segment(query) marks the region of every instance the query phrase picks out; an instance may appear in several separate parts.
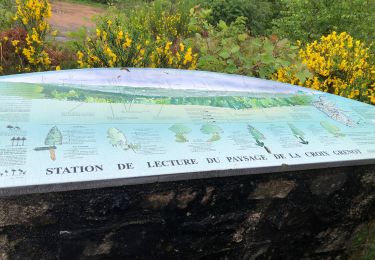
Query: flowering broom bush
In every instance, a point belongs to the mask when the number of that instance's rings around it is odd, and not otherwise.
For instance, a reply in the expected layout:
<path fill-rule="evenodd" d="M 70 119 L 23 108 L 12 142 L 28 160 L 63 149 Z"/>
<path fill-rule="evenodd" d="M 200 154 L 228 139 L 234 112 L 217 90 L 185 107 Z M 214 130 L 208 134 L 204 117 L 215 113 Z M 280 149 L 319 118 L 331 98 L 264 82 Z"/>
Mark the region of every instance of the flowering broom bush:
<path fill-rule="evenodd" d="M 303 81 L 297 77 L 295 70 L 295 66 L 284 67 L 278 70 L 273 79 L 283 82 L 302 85 L 311 88 L 365 102 L 375 104 L 375 66 L 372 62 L 374 58 L 365 44 L 358 40 L 353 39 L 349 34 L 344 32 L 339 34 L 334 32 L 326 36 L 321 37 L 320 41 L 315 41 L 300 49 L 299 55 L 303 63 L 308 67 L 312 74 L 312 76 Z"/>
<path fill-rule="evenodd" d="M 96 29 L 96 36 L 92 37 L 88 37 L 84 44 L 78 44 L 77 61 L 80 67 L 158 67 L 173 68 L 196 69 L 197 55 L 193 51 L 191 47 L 187 46 L 180 40 L 173 42 L 158 36 L 154 39 L 151 37 L 136 31 L 132 31 L 128 32 L 123 29 L 118 20 L 102 20 Z"/>
<path fill-rule="evenodd" d="M 51 8 L 48 0 L 16 0 L 17 7 L 13 19 L 14 24 L 13 28 L 0 32 L 0 74 L 8 74 L 20 72 L 39 71 L 47 70 L 53 68 L 60 69 L 59 62 L 65 60 L 64 57 L 69 55 L 62 55 L 61 51 L 55 47 L 51 46 L 46 43 L 46 37 L 50 31 L 50 27 L 47 20 L 51 15 Z"/>
<path fill-rule="evenodd" d="M 158 36 L 163 39 L 174 42 L 179 39 L 186 38 L 194 33 L 189 29 L 190 15 L 189 10 L 195 6 L 196 2 L 195 0 L 177 0 L 173 1 L 167 0 L 156 0 L 125 12 L 112 6 L 105 15 L 105 17 L 110 20 L 117 20 L 123 29 L 129 33 L 135 31 L 144 36 L 150 37 L 154 39 Z"/>
<path fill-rule="evenodd" d="M 21 69 L 25 71 L 38 71 L 50 69 L 51 62 L 48 54 L 45 50 L 45 38 L 50 28 L 47 20 L 51 15 L 51 7 L 48 0 L 16 0 L 17 10 L 14 20 L 19 22 L 27 32 L 26 39 L 26 46 L 20 47 L 16 46 L 16 53 L 21 52 L 28 62 Z"/>

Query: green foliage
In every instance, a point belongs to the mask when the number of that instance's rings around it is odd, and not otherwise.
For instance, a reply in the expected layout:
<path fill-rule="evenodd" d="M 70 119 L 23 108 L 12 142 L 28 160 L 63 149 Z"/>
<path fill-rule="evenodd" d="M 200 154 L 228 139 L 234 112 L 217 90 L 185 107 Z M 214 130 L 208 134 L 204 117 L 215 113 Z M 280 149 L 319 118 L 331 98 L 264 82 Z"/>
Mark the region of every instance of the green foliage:
<path fill-rule="evenodd" d="M 13 19 L 12 19 L 15 13 L 15 4 L 14 0 L 0 0 L 0 31 L 11 28 L 13 21 Z"/>
<path fill-rule="evenodd" d="M 300 40 L 303 42 L 308 42 L 319 39 L 322 35 L 326 35 L 334 31 L 343 32 L 347 32 L 355 38 L 363 40 L 368 42 L 372 41 L 375 34 L 375 1 L 371 0 L 284 0 L 281 16 L 273 21 L 273 32 L 281 37 L 285 37 L 293 41 Z"/>
<path fill-rule="evenodd" d="M 191 41 L 195 43 L 200 55 L 198 63 L 198 69 L 205 70 L 239 74 L 264 78 L 270 77 L 278 68 L 288 66 L 298 62 L 298 47 L 292 45 L 288 40 L 284 39 L 280 40 L 275 37 L 271 38 L 263 37 L 251 37 L 247 31 L 244 17 L 238 17 L 235 22 L 228 25 L 222 21 L 216 27 L 205 24 L 204 33 L 198 34 Z M 304 66 L 300 66 L 301 73 L 306 74 L 309 73 Z"/>
<path fill-rule="evenodd" d="M 355 232 L 351 241 L 350 246 L 347 253 L 350 257 L 347 259 L 358 260 L 370 260 L 375 259 L 375 220 L 373 220 L 368 223 L 360 226 Z"/>
<path fill-rule="evenodd" d="M 65 36 L 67 37 L 67 41 L 65 42 L 65 46 L 70 49 L 74 50 L 75 44 L 73 43 L 78 43 L 83 44 L 86 39 L 88 35 L 88 30 L 86 27 L 82 26 L 81 27 L 74 31 L 67 32 Z"/>
<path fill-rule="evenodd" d="M 202 5 L 208 8 L 211 8 L 212 10 L 211 16 L 209 18 L 209 22 L 215 25 L 221 21 L 221 20 L 229 24 L 235 21 L 238 17 L 242 16 L 247 18 L 246 23 L 247 28 L 249 29 L 252 35 L 265 35 L 265 32 L 272 27 L 272 23 L 271 23 L 274 18 L 278 17 L 280 8 L 280 1 L 274 0 L 211 0 Z"/>

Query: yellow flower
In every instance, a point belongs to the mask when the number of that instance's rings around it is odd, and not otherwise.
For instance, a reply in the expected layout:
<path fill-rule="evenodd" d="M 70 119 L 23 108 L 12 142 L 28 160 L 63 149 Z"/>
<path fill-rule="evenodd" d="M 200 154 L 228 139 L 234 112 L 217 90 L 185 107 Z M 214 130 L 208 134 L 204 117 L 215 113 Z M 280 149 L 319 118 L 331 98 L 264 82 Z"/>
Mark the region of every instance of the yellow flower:
<path fill-rule="evenodd" d="M 12 43 L 12 44 L 15 48 L 19 43 L 19 40 L 13 40 Z"/>
<path fill-rule="evenodd" d="M 123 48 L 130 47 L 132 43 L 132 41 L 129 37 L 128 33 L 126 33 L 125 38 L 125 42 L 123 46 L 125 47 Z"/>
<path fill-rule="evenodd" d="M 192 61 L 193 59 L 192 52 L 192 48 L 188 48 L 187 52 L 185 54 L 183 64 L 187 64 L 187 63 Z"/>
<path fill-rule="evenodd" d="M 84 56 L 84 55 L 81 51 L 77 51 L 77 56 L 79 60 L 82 60 Z"/>
<path fill-rule="evenodd" d="M 107 32 L 106 31 L 102 31 L 102 38 L 105 42 L 107 39 Z"/>
<path fill-rule="evenodd" d="M 369 50 L 361 41 L 353 39 L 349 34 L 344 32 L 339 34 L 333 31 L 331 34 L 321 37 L 320 41 L 314 41 L 306 46 L 305 48 L 301 47 L 299 54 L 302 62 L 309 70 L 313 74 L 313 78 L 309 78 L 304 82 L 300 82 L 298 78 L 295 76 L 298 71 L 296 65 L 280 69 L 274 74 L 273 78 L 283 82 L 302 85 L 311 88 L 371 103 L 372 96 L 370 86 L 375 83 L 375 78 L 372 73 L 373 68 L 370 63 L 372 55 Z"/>
<path fill-rule="evenodd" d="M 56 66 L 56 69 L 55 67 L 56 71 L 60 71 L 61 69 L 61 67 L 60 66 Z"/>
<path fill-rule="evenodd" d="M 166 46 L 165 47 L 165 52 L 168 52 L 172 44 L 172 42 L 167 42 Z"/>
<path fill-rule="evenodd" d="M 183 43 L 181 42 L 179 46 L 180 48 L 180 52 L 184 52 L 185 47 Z"/>
<path fill-rule="evenodd" d="M 123 38 L 123 31 L 119 31 L 117 34 L 117 38 L 120 40 L 124 39 Z"/>

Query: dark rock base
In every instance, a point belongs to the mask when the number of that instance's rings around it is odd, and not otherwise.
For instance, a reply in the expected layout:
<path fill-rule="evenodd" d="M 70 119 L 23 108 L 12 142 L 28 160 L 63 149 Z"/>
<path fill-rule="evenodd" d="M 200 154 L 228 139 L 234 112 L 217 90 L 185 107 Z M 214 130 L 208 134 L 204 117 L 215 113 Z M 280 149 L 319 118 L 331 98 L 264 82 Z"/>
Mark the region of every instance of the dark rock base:
<path fill-rule="evenodd" d="M 271 259 L 323 259 L 348 258 L 347 253 L 356 230 L 375 218 L 375 165 L 366 166 L 242 176 L 163 183 L 41 194 L 25 195 L 0 198 L 0 259 Z"/>

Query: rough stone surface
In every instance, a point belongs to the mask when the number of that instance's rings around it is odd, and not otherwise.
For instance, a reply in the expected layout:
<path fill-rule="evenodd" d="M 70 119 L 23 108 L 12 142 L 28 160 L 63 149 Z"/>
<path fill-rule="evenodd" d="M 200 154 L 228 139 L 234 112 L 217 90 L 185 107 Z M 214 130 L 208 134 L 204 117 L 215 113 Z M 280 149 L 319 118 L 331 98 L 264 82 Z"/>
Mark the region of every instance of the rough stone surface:
<path fill-rule="evenodd" d="M 106 188 L 86 190 L 16 196 L 0 198 L 0 259 L 345 259 L 354 234 L 375 217 L 375 165 L 366 166 L 241 176 Z"/>

